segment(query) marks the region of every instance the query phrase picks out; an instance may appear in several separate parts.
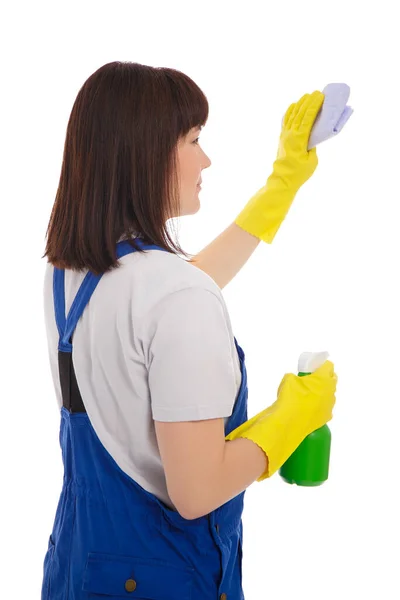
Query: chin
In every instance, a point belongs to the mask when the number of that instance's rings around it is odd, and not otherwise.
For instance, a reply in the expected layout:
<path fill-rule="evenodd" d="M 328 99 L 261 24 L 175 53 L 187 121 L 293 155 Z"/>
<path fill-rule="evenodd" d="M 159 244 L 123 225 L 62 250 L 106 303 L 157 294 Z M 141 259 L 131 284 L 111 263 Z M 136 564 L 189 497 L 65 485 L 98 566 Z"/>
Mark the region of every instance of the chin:
<path fill-rule="evenodd" d="M 185 207 L 183 211 L 181 212 L 181 216 L 192 215 L 197 213 L 200 209 L 201 205 L 200 206 L 200 201 L 199 201 L 195 203 L 189 208 L 190 207 Z"/>

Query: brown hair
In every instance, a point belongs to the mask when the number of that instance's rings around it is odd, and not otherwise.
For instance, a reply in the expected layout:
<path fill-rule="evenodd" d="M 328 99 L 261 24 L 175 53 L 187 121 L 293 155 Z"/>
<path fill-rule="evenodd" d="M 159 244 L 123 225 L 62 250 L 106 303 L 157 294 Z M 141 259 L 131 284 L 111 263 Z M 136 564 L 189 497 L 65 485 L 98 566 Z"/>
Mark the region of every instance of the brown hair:
<path fill-rule="evenodd" d="M 46 255 L 49 263 L 61 269 L 83 270 L 88 269 L 97 275 L 120 266 L 116 254 L 116 244 L 122 236 L 129 238 L 128 243 L 139 251 L 143 251 L 131 236 L 138 235 L 146 242 L 160 246 L 167 251 L 188 256 L 170 236 L 165 223 L 170 215 L 179 216 L 179 183 L 177 175 L 177 144 L 193 127 L 204 126 L 208 118 L 208 100 L 199 87 L 186 75 L 174 69 L 148 66 L 136 63 L 116 61 L 106 64 L 93 73 L 82 86 L 73 105 L 67 128 L 59 183 L 47 230 Z"/>

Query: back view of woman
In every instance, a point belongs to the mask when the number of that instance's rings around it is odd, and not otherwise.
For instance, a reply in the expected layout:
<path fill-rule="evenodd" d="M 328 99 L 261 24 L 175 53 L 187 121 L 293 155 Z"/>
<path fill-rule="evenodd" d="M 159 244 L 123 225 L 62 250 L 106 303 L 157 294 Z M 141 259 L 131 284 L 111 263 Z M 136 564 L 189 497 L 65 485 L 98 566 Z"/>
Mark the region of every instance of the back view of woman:
<path fill-rule="evenodd" d="M 44 562 L 42 600 L 132 597 L 159 600 L 244 599 L 241 582 L 243 497 L 247 486 L 270 477 L 309 433 L 329 420 L 335 400 L 336 376 L 330 361 L 306 379 L 286 374 L 274 404 L 248 422 L 245 354 L 234 335 L 221 289 L 239 270 L 262 239 L 270 244 L 297 190 L 316 168 L 316 154 L 303 147 L 324 97 L 317 91 L 289 107 L 273 176 L 290 159 L 290 182 L 281 190 L 272 179 L 247 204 L 233 224 L 213 244 L 191 260 L 168 232 L 167 220 L 199 211 L 199 182 L 210 161 L 199 145 L 199 133 L 209 117 L 206 97 L 190 78 L 176 70 L 115 61 L 103 66 L 87 80 L 77 95 L 68 124 L 60 181 L 47 233 L 44 305 L 50 363 L 60 415 L 60 439 L 65 475 Z M 310 402 L 304 411 L 304 394 Z"/>

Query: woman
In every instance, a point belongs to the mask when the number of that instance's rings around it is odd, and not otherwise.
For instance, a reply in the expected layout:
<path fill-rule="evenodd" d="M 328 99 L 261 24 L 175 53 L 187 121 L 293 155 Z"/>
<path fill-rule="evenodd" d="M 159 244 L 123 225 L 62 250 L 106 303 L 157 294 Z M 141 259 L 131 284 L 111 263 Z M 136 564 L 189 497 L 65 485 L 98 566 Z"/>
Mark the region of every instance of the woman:
<path fill-rule="evenodd" d="M 212 164 L 199 145 L 198 133 L 209 117 L 206 97 L 190 78 L 175 70 L 114 61 L 100 68 L 85 82 L 75 101 L 68 125 L 60 181 L 47 232 L 47 265 L 44 285 L 45 315 L 51 368 L 61 417 L 60 441 L 64 465 L 63 485 L 44 562 L 42 600 L 127 597 L 167 600 L 243 599 L 241 569 L 243 496 L 249 484 L 272 476 L 307 435 L 331 419 L 337 379 L 330 360 L 306 379 L 286 373 L 274 404 L 247 421 L 247 379 L 244 353 L 234 335 L 221 291 L 248 259 L 261 240 L 271 243 L 299 188 L 317 167 L 316 151 L 307 152 L 307 139 L 324 98 L 321 93 L 307 94 L 287 110 L 272 175 L 225 232 L 192 259 L 169 237 L 167 219 L 195 213 L 199 209 L 198 186 L 203 170 Z"/>

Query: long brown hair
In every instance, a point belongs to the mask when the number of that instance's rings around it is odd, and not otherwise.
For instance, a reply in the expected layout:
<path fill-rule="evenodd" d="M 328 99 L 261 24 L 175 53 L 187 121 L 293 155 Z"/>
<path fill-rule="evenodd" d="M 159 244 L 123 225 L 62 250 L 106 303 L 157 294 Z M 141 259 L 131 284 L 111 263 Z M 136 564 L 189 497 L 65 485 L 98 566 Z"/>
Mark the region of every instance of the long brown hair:
<path fill-rule="evenodd" d="M 208 118 L 208 101 L 201 89 L 186 75 L 174 69 L 117 61 L 106 64 L 93 73 L 82 86 L 73 105 L 67 128 L 59 183 L 46 234 L 47 240 L 45 255 L 50 263 L 59 268 L 80 271 L 87 269 L 98 275 L 120 266 L 116 254 L 116 243 L 122 236 L 139 251 L 144 251 L 135 244 L 134 235 L 149 243 L 156 244 L 168 251 L 188 257 L 179 244 L 171 239 L 166 222 L 170 215 L 179 216 L 179 184 L 177 168 L 177 144 L 193 127 L 204 126 Z"/>

